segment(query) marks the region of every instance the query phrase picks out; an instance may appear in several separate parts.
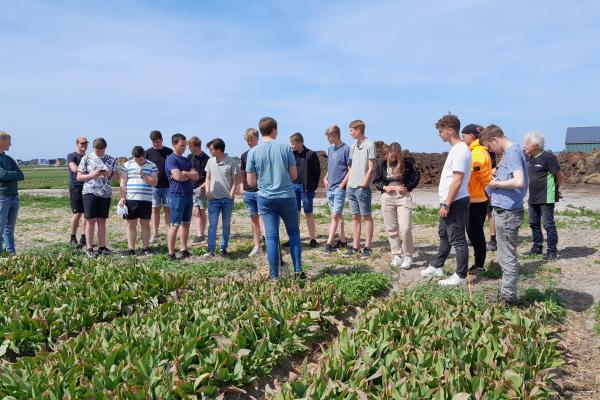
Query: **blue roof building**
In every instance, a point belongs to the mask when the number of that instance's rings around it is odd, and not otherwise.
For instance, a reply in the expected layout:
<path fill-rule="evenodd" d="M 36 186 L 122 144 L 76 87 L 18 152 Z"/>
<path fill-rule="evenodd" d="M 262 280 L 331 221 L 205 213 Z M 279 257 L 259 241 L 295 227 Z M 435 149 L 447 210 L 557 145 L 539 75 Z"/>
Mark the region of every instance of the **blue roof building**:
<path fill-rule="evenodd" d="M 600 125 L 595 127 L 571 127 L 567 128 L 565 143 L 565 152 L 571 152 L 579 151 L 586 152 L 591 152 L 595 149 L 600 147 Z"/>

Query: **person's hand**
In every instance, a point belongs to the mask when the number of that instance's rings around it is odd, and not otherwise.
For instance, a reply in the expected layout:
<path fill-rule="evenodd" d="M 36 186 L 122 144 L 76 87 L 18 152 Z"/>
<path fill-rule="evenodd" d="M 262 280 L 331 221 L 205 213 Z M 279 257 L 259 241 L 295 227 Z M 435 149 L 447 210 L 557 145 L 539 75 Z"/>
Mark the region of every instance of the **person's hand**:
<path fill-rule="evenodd" d="M 95 179 L 101 176 L 101 171 L 99 170 L 98 170 L 94 171 L 94 172 L 90 174 L 91 179 Z"/>
<path fill-rule="evenodd" d="M 499 186 L 499 181 L 498 181 L 494 179 L 495 180 L 490 181 L 488 185 L 488 187 L 493 188 L 491 189 L 495 189 L 501 186 Z"/>
<path fill-rule="evenodd" d="M 327 188 L 329 185 L 328 179 L 326 178 L 324 178 L 323 183 L 324 181 L 324 186 Z"/>
<path fill-rule="evenodd" d="M 439 216 L 442 218 L 446 218 L 448 217 L 449 209 L 443 206 L 441 206 L 439 210 Z"/>
<path fill-rule="evenodd" d="M 396 188 L 397 192 L 401 194 L 406 194 L 408 191 L 406 187 L 404 186 L 400 186 Z"/>
<path fill-rule="evenodd" d="M 143 177 L 144 173 L 143 174 L 143 170 L 142 168 L 138 168 L 136 172 L 138 172 L 136 173 Z"/>
<path fill-rule="evenodd" d="M 388 193 L 392 192 L 392 188 L 389 186 L 383 186 L 383 190 L 384 192 L 390 194 Z"/>
<path fill-rule="evenodd" d="M 211 192 L 207 190 L 206 192 L 206 196 L 207 200 L 211 200 L 212 196 L 212 193 Z"/>
<path fill-rule="evenodd" d="M 123 198 L 122 197 L 119 201 L 118 206 L 122 208 L 123 207 L 125 206 L 125 201 L 127 201 Z"/>

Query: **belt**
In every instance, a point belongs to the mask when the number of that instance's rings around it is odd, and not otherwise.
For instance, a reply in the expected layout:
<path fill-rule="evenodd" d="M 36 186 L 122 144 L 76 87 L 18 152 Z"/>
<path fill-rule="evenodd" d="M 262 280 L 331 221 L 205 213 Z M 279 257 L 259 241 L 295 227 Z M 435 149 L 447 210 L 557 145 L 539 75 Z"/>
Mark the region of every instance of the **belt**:
<path fill-rule="evenodd" d="M 506 209 L 494 206 L 493 205 L 493 210 L 498 214 L 502 214 L 506 212 L 516 212 L 524 210 L 522 208 L 518 209 Z"/>

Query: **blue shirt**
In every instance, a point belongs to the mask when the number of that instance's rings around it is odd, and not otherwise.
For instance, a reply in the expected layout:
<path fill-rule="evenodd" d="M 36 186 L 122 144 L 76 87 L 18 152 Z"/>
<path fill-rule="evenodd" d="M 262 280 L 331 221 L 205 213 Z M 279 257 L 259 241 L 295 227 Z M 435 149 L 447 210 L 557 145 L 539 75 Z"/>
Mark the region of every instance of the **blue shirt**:
<path fill-rule="evenodd" d="M 282 198 L 295 197 L 291 179 L 289 173 L 289 167 L 296 165 L 295 158 L 289 145 L 272 141 L 266 141 L 256 146 L 249 151 L 247 160 L 246 171 L 250 173 L 256 173 L 258 177 L 258 194 L 263 197 L 268 198 Z"/>
<path fill-rule="evenodd" d="M 181 182 L 173 179 L 171 172 L 173 169 L 177 169 L 181 171 L 190 171 L 192 167 L 191 162 L 186 158 L 173 153 L 168 155 L 165 161 L 165 169 L 169 184 L 169 194 L 172 196 L 193 196 L 193 184 L 191 180 Z"/>
<path fill-rule="evenodd" d="M 341 184 L 348 172 L 349 158 L 350 147 L 347 144 L 343 143 L 337 148 L 333 145 L 328 148 L 328 179 L 329 185 L 327 189 L 335 189 Z"/>
<path fill-rule="evenodd" d="M 519 209 L 523 209 L 523 200 L 527 192 L 528 184 L 528 169 L 524 153 L 521 147 L 514 143 L 512 146 L 508 148 L 497 168 L 496 179 L 499 181 L 506 181 L 512 179 L 515 171 L 521 170 L 524 175 L 524 186 L 520 189 L 496 188 L 492 190 L 492 194 L 491 203 L 493 207 L 511 210 Z"/>

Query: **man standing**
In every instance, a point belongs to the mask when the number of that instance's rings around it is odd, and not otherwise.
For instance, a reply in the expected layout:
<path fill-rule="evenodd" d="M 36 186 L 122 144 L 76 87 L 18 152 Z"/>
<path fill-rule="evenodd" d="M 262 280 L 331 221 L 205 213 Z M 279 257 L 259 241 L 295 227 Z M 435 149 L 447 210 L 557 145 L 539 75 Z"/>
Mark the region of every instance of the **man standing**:
<path fill-rule="evenodd" d="M 149 249 L 150 229 L 150 222 L 152 211 L 152 188 L 157 184 L 158 178 L 158 169 L 155 164 L 145 159 L 145 152 L 142 146 L 135 146 L 132 150 L 132 159 L 127 161 L 123 166 L 120 182 L 120 197 L 119 206 L 122 207 L 126 206 L 128 213 L 122 217 L 127 220 L 128 226 L 127 236 L 128 242 L 128 250 L 125 255 L 131 256 L 135 256 L 135 245 L 137 230 L 137 220 L 140 220 L 142 244 L 142 255 L 149 256 L 153 255 Z"/>
<path fill-rule="evenodd" d="M 78 243 L 76 235 L 79 224 L 84 211 L 83 206 L 83 198 L 82 191 L 84 183 L 77 180 L 77 169 L 82 158 L 85 154 L 89 143 L 86 137 L 78 137 L 76 140 L 76 151 L 67 155 L 67 163 L 69 171 L 69 185 L 70 203 L 72 212 L 72 216 L 70 222 L 70 245 L 73 250 L 83 248 L 86 244 L 85 234 L 86 224 L 85 218 L 83 221 L 82 234 Z"/>
<path fill-rule="evenodd" d="M 208 201 L 207 201 L 205 185 L 206 176 L 205 167 L 210 157 L 206 153 L 202 151 L 201 145 L 201 141 L 197 136 L 192 136 L 188 141 L 188 145 L 191 153 L 188 155 L 188 159 L 196 171 L 198 171 L 199 179 L 193 182 L 193 217 L 196 221 L 197 234 L 192 244 L 200 244 L 205 238 L 205 233 L 207 221 L 207 217 L 206 212 Z"/>
<path fill-rule="evenodd" d="M 193 186 L 192 182 L 199 179 L 199 174 L 192 166 L 190 162 L 183 154 L 186 149 L 186 138 L 183 134 L 177 133 L 172 136 L 173 153 L 170 154 L 165 161 L 165 171 L 169 183 L 170 223 L 167 240 L 169 260 L 174 261 L 177 259 L 175 255 L 175 246 L 178 231 L 181 225 L 180 240 L 180 254 L 179 259 L 184 259 L 189 257 L 188 245 L 189 231 L 192 214 L 193 204 Z"/>
<path fill-rule="evenodd" d="M 471 269 L 474 273 L 480 273 L 484 271 L 484 266 L 487 252 L 484 225 L 487 213 L 488 205 L 488 198 L 484 189 L 488 185 L 492 178 L 492 165 L 490 155 L 486 148 L 480 144 L 479 137 L 483 127 L 475 124 L 468 124 L 462 131 L 462 137 L 465 144 L 468 145 L 471 152 L 471 175 L 468 185 L 468 190 L 470 198 L 469 214 L 467 228 L 467 232 L 469 239 L 473 246 L 475 263 Z"/>
<path fill-rule="evenodd" d="M 290 144 L 295 158 L 297 171 L 297 178 L 293 183 L 293 187 L 296 197 L 298 212 L 298 216 L 300 219 L 301 207 L 303 207 L 309 235 L 309 246 L 315 249 L 318 245 L 316 239 L 316 229 L 313 211 L 313 202 L 315 195 L 315 191 L 318 186 L 321 172 L 320 163 L 318 156 L 315 152 L 304 146 L 304 140 L 302 134 L 298 132 L 290 136 Z"/>
<path fill-rule="evenodd" d="M 244 138 L 250 149 L 241 154 L 241 161 L 240 170 L 243 194 L 243 201 L 246 207 L 247 213 L 251 220 L 254 247 L 249 254 L 250 258 L 262 253 L 260 239 L 260 218 L 258 212 L 258 206 L 257 202 L 258 194 L 258 187 L 248 185 L 246 172 L 248 152 L 258 144 L 258 137 L 259 133 L 257 129 L 253 128 L 249 128 L 245 131 Z"/>
<path fill-rule="evenodd" d="M 163 138 L 161 132 L 157 130 L 153 130 L 150 134 L 150 139 L 152 143 L 152 147 L 146 150 L 146 158 L 157 166 L 158 170 L 158 183 L 153 189 L 152 208 L 153 206 L 152 217 L 154 230 L 149 243 L 157 243 L 159 236 L 160 214 L 161 206 L 164 210 L 165 225 L 169 226 L 170 218 L 169 185 L 169 181 L 165 169 L 165 161 L 168 156 L 173 153 L 173 149 L 163 146 Z"/>
<path fill-rule="evenodd" d="M 451 145 L 451 149 L 446 159 L 441 173 L 438 194 L 440 203 L 438 232 L 440 240 L 437 256 L 421 274 L 425 277 L 443 277 L 443 266 L 450 253 L 451 246 L 455 248 L 456 258 L 456 271 L 450 278 L 442 280 L 438 283 L 445 286 L 464 285 L 466 281 L 468 266 L 468 249 L 465 232 L 469 209 L 469 193 L 467 187 L 471 174 L 471 153 L 468 146 L 459 138 L 460 126 L 460 121 L 456 115 L 448 114 L 439 119 L 435 125 L 441 139 Z"/>
<path fill-rule="evenodd" d="M 328 149 L 328 169 L 324 179 L 324 184 L 327 189 L 327 199 L 331 215 L 331 222 L 329 228 L 327 242 L 325 248 L 325 253 L 333 253 L 336 248 L 345 248 L 347 245 L 347 239 L 345 233 L 343 217 L 343 209 L 346 196 L 346 187 L 348 179 L 350 147 L 341 141 L 341 133 L 340 129 L 337 125 L 333 125 L 326 130 L 325 134 L 328 141 L 331 145 Z M 339 229 L 339 239 L 335 245 L 333 242 L 335 234 Z"/>
<path fill-rule="evenodd" d="M 208 161 L 205 168 L 206 176 L 206 194 L 208 201 L 208 216 L 209 220 L 208 239 L 208 250 L 205 257 L 214 257 L 219 214 L 221 214 L 222 220 L 222 234 L 220 250 L 219 254 L 223 257 L 227 257 L 227 250 L 230 234 L 231 217 L 232 215 L 239 170 L 237 162 L 224 153 L 225 147 L 224 140 L 217 138 L 212 140 L 207 144 L 211 157 Z"/>
<path fill-rule="evenodd" d="M 527 192 L 528 184 L 527 167 L 524 154 L 520 146 L 511 142 L 504 134 L 500 127 L 492 124 L 483 130 L 480 140 L 482 144 L 498 155 L 503 155 L 502 159 L 497 168 L 496 176 L 489 184 L 485 190 L 491 195 L 491 200 L 497 233 L 498 259 L 503 271 L 500 297 L 507 303 L 514 303 L 517 297 L 518 261 L 517 253 L 518 239 L 518 233 L 524 217 L 523 200 Z"/>
<path fill-rule="evenodd" d="M 370 257 L 372 253 L 371 245 L 373 236 L 374 226 L 371 211 L 371 181 L 376 168 L 377 161 L 375 147 L 373 143 L 366 138 L 365 133 L 365 123 L 361 120 L 354 120 L 349 125 L 351 137 L 357 141 L 352 146 L 349 153 L 349 160 L 350 169 L 348 173 L 347 190 L 347 195 L 351 214 L 353 221 L 353 246 L 343 256 L 351 256 L 360 252 L 361 226 L 361 219 L 364 220 L 366 233 L 365 242 L 365 246 L 361 254 L 361 258 L 366 259 Z"/>
<path fill-rule="evenodd" d="M 10 254 L 15 254 L 15 247 L 14 234 L 19 207 L 18 186 L 17 182 L 24 180 L 24 176 L 14 159 L 5 153 L 11 148 L 11 136 L 6 132 L 0 130 L 0 253 L 4 251 Z"/>
<path fill-rule="evenodd" d="M 564 177 L 556 157 L 550 152 L 544 150 L 544 136 L 542 132 L 533 131 L 525 134 L 524 147 L 525 153 L 528 157 L 529 195 L 528 206 L 529 221 L 533 238 L 533 245 L 528 254 L 542 254 L 544 240 L 541 227 L 541 219 L 546 230 L 547 242 L 547 252 L 543 259 L 547 261 L 557 260 L 557 253 L 558 235 L 554 220 L 554 211 L 555 203 L 559 201 L 559 189 Z"/>
<path fill-rule="evenodd" d="M 265 226 L 267 255 L 270 268 L 270 278 L 278 278 L 280 265 L 279 222 L 281 218 L 284 222 L 290 242 L 290 250 L 296 278 L 305 279 L 306 275 L 302 270 L 300 235 L 297 207 L 292 183 L 297 177 L 297 171 L 294 157 L 291 148 L 287 145 L 275 142 L 278 133 L 276 119 L 265 117 L 259 121 L 259 128 L 263 139 L 262 143 L 250 150 L 248 155 L 247 172 L 248 185 L 254 186 L 258 185 L 258 207 Z"/>

